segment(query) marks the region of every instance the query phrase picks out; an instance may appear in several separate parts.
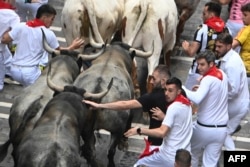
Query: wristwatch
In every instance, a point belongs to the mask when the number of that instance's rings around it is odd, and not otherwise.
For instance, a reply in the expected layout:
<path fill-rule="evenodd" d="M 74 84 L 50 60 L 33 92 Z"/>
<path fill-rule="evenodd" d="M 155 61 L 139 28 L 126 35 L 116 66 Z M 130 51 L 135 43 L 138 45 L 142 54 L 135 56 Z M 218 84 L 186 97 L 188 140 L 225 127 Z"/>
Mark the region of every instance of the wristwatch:
<path fill-rule="evenodd" d="M 139 128 L 141 127 L 137 128 L 137 134 L 141 135 L 141 128 Z"/>

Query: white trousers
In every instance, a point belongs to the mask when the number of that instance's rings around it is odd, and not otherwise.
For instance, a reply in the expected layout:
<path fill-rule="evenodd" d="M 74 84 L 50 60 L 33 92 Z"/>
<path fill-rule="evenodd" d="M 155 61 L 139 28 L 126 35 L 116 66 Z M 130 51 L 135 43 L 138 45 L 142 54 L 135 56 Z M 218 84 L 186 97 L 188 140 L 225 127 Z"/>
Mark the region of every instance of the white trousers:
<path fill-rule="evenodd" d="M 216 167 L 220 157 L 223 144 L 225 140 L 227 133 L 227 128 L 225 127 L 214 128 L 209 127 L 205 127 L 198 125 L 195 121 L 193 128 L 193 134 L 191 139 L 191 143 L 192 163 L 192 167 L 198 167 L 199 163 L 199 159 L 203 154 L 202 163 L 202 167 Z"/>
<path fill-rule="evenodd" d="M 240 125 L 241 120 L 246 116 L 249 110 L 249 99 L 244 100 L 243 98 L 240 102 L 232 102 L 232 104 L 229 100 L 228 107 L 229 119 L 227 128 L 227 132 L 228 134 L 224 144 L 227 150 L 235 150 L 235 145 L 233 140 L 231 136 L 232 134 L 236 129 L 238 125 Z"/>
<path fill-rule="evenodd" d="M 10 73 L 11 77 L 16 81 L 17 81 L 21 84 L 26 87 L 27 86 L 33 84 L 38 78 L 41 74 L 41 71 L 38 66 L 33 66 L 27 67 L 15 65 L 11 64 Z"/>
<path fill-rule="evenodd" d="M 8 72 L 10 69 L 10 65 L 12 57 L 12 56 L 8 48 L 7 49 L 7 44 L 4 50 L 0 51 L 0 90 L 2 90 L 4 86 L 4 82 L 5 74 L 8 74 Z"/>
<path fill-rule="evenodd" d="M 26 22 L 27 20 L 35 18 L 36 16 L 37 11 L 39 7 L 43 4 L 47 3 L 49 1 L 47 0 L 41 0 L 41 2 L 37 3 L 27 3 L 23 2 L 26 0 L 16 0 L 16 3 L 17 13 L 20 17 L 21 22 Z M 33 18 L 30 18 L 31 17 Z"/>

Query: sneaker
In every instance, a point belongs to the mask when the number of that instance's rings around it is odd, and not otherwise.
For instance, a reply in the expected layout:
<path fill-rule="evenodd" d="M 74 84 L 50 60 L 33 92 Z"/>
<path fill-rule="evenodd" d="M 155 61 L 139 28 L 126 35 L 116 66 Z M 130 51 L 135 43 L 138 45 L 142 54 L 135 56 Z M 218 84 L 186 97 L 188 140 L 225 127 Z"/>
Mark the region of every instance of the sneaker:
<path fill-rule="evenodd" d="M 4 81 L 4 83 L 11 84 L 21 85 L 20 84 L 20 83 L 16 81 L 12 80 L 12 78 L 5 78 Z"/>

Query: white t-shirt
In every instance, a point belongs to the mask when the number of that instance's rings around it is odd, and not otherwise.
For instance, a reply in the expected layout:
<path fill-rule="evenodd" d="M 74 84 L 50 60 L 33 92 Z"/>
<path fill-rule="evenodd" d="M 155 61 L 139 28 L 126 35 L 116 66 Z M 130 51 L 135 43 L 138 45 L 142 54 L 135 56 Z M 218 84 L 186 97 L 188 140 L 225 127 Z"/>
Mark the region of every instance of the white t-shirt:
<path fill-rule="evenodd" d="M 190 142 L 192 134 L 193 129 L 192 126 L 192 111 L 191 106 L 188 106 L 180 102 L 174 102 L 169 106 L 167 110 L 166 115 L 162 123 L 162 124 L 167 126 L 170 127 L 170 130 L 166 137 L 163 138 L 163 142 L 161 146 L 160 147 L 160 151 L 163 155 L 164 156 L 170 157 L 174 161 L 175 154 L 177 149 L 182 149 L 180 148 L 186 149 L 190 151 Z"/>
<path fill-rule="evenodd" d="M 9 33 L 10 37 L 17 43 L 17 46 L 15 54 L 12 60 L 12 64 L 16 65 L 25 66 L 35 66 L 39 65 L 40 62 L 43 55 L 45 51 L 43 45 L 43 37 L 42 33 L 41 28 L 43 29 L 46 37 L 46 41 L 48 42 L 49 46 L 55 49 L 59 47 L 59 44 L 53 31 L 50 30 L 43 26 L 35 27 L 30 27 L 25 24 L 27 23 L 20 23 L 20 24 L 14 27 Z"/>
<path fill-rule="evenodd" d="M 16 12 L 10 9 L 0 9 L 0 38 L 1 40 L 2 36 L 9 28 L 13 28 L 16 24 L 20 23 L 20 19 L 18 15 L 17 16 Z M 5 49 L 6 45 L 7 44 L 1 44 L 0 42 L 0 51 L 3 51 Z"/>

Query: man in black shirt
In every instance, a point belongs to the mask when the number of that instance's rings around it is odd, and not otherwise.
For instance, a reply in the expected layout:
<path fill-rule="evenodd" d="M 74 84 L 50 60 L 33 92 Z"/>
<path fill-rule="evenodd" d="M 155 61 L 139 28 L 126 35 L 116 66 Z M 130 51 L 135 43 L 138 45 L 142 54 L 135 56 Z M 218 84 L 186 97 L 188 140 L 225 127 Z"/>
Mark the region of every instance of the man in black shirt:
<path fill-rule="evenodd" d="M 154 70 L 150 83 L 153 84 L 153 89 L 151 93 L 148 93 L 143 95 L 137 99 L 133 99 L 124 101 L 119 101 L 107 103 L 99 104 L 92 101 L 84 100 L 82 101 L 96 108 L 103 108 L 117 110 L 134 109 L 138 108 L 142 108 L 144 112 L 148 112 L 150 117 L 149 129 L 150 128 L 156 128 L 160 127 L 165 115 L 167 107 L 167 102 L 166 102 L 164 90 L 166 82 L 171 76 L 171 74 L 169 70 L 166 65 L 158 65 Z M 149 143 L 150 141 L 152 146 L 158 146 L 162 144 L 162 139 L 160 138 L 148 137 Z"/>

